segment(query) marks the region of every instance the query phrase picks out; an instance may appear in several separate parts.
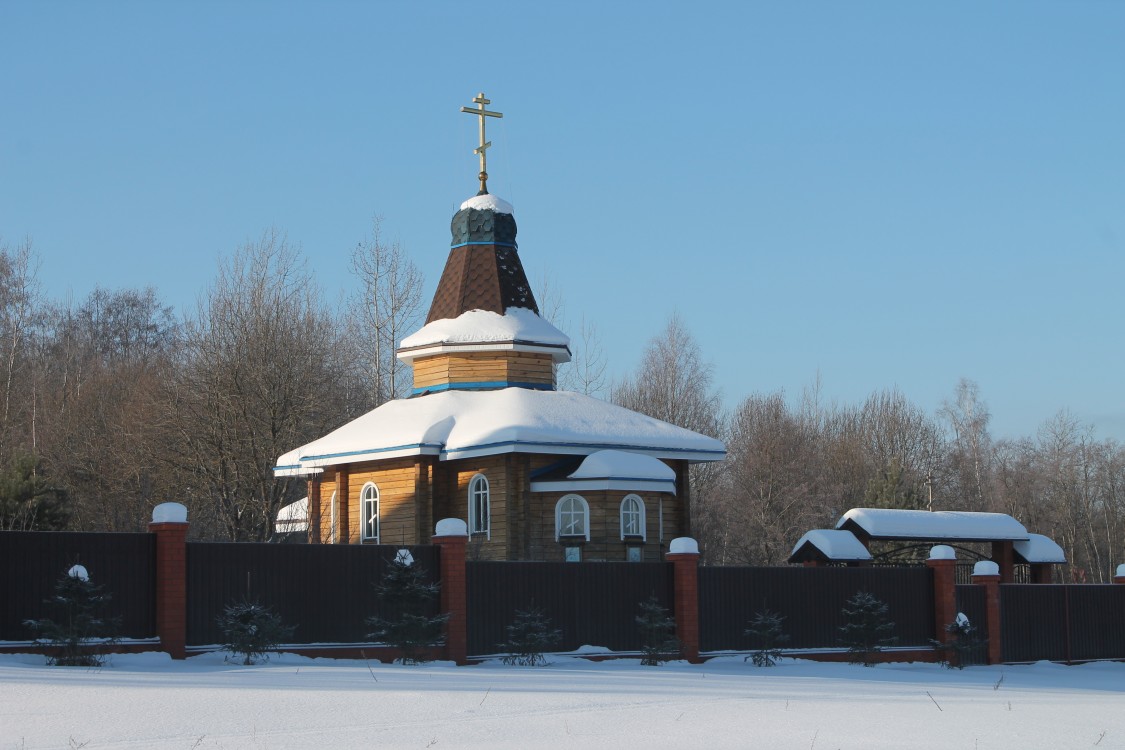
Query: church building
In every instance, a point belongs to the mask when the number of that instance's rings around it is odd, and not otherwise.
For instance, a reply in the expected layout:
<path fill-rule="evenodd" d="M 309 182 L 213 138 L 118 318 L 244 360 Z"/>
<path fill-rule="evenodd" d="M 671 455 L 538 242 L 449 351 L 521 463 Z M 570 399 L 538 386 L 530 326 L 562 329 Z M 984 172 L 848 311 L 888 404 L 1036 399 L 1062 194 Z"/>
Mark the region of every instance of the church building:
<path fill-rule="evenodd" d="M 464 202 L 451 221 L 452 245 L 424 327 L 402 340 L 396 355 L 413 368 L 412 395 L 386 403 L 334 431 L 278 458 L 275 475 L 307 477 L 309 542 L 329 544 L 419 544 L 428 542 L 437 519 L 462 518 L 470 533 L 469 555 L 481 560 L 658 561 L 672 538 L 690 535 L 689 464 L 723 459 L 726 450 L 720 441 L 578 393 L 556 390 L 555 368 L 570 359 L 569 338 L 541 317 L 517 250 L 513 206 L 487 192 L 485 119 L 502 115 L 484 108 L 489 102 L 482 93 L 473 100 L 479 107 L 461 109 L 480 118 L 480 193 Z"/>

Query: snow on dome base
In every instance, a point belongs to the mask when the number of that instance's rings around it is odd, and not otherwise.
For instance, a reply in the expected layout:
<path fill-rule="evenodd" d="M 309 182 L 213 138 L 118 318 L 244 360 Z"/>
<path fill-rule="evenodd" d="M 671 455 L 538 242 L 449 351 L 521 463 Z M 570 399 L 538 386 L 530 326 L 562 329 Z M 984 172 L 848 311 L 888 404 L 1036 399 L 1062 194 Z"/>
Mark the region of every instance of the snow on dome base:
<path fill-rule="evenodd" d="M 401 341 L 399 358 L 412 356 L 408 350 L 445 344 L 456 345 L 503 343 L 518 343 L 559 348 L 568 350 L 570 338 L 530 309 L 513 307 L 507 309 L 503 315 L 488 310 L 472 310 L 463 313 L 456 318 L 435 320 Z"/>
<path fill-rule="evenodd" d="M 490 210 L 496 213 L 514 215 L 514 210 L 512 205 L 506 201 L 498 197 L 491 194 L 484 194 L 475 196 L 463 202 L 460 207 L 460 210 L 469 209 L 486 210 Z"/>

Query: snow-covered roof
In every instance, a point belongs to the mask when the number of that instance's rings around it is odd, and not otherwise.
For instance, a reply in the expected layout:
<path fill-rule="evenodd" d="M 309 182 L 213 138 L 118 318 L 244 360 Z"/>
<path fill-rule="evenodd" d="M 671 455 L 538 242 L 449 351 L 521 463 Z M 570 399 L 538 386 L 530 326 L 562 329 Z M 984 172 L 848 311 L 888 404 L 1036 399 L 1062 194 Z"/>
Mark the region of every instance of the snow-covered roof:
<path fill-rule="evenodd" d="M 506 201 L 498 197 L 491 194 L 486 194 L 482 195 L 477 195 L 463 202 L 460 206 L 460 211 L 469 208 L 480 210 L 490 210 L 496 213 L 500 213 L 514 215 L 514 210 L 512 205 Z"/>
<path fill-rule="evenodd" d="M 577 469 L 561 480 L 531 481 L 531 490 L 535 492 L 597 490 L 653 491 L 676 494 L 676 472 L 662 461 L 649 455 L 612 449 L 594 452 L 585 458 Z"/>
<path fill-rule="evenodd" d="M 837 529 L 858 529 L 873 539 L 930 541 L 939 540 L 984 541 L 1027 540 L 1029 535 L 1025 527 L 1007 514 L 955 511 L 941 511 L 933 512 L 917 510 L 854 508 L 845 513 L 836 524 Z"/>
<path fill-rule="evenodd" d="M 871 554 L 850 531 L 820 529 L 806 532 L 793 547 L 788 562 L 801 562 L 810 557 L 807 546 L 819 551 L 828 561 L 843 562 L 867 561 L 872 559 Z"/>
<path fill-rule="evenodd" d="M 308 496 L 295 502 L 285 505 L 278 512 L 275 523 L 275 531 L 280 533 L 308 531 Z"/>
<path fill-rule="evenodd" d="M 1061 547 L 1049 537 L 1040 534 L 1030 533 L 1027 540 L 1020 540 L 1013 543 L 1014 553 L 1028 563 L 1067 563 L 1065 553 Z"/>
<path fill-rule="evenodd" d="M 535 351 L 549 353 L 560 363 L 570 361 L 569 337 L 531 310 L 525 308 L 509 307 L 503 315 L 488 310 L 471 310 L 463 313 L 456 318 L 433 321 L 403 340 L 397 355 L 399 359 L 408 362 L 418 357 L 450 351 L 466 351 L 508 349 L 518 351 Z"/>
<path fill-rule="evenodd" d="M 370 460 L 417 455 L 438 455 L 442 460 L 516 452 L 574 455 L 587 455 L 598 450 L 615 449 L 661 458 L 707 461 L 720 460 L 725 454 L 725 446 L 717 440 L 582 394 L 570 392 L 507 388 L 490 391 L 448 391 L 388 402 L 327 435 L 278 458 L 275 475 L 304 475 L 319 467 Z"/>

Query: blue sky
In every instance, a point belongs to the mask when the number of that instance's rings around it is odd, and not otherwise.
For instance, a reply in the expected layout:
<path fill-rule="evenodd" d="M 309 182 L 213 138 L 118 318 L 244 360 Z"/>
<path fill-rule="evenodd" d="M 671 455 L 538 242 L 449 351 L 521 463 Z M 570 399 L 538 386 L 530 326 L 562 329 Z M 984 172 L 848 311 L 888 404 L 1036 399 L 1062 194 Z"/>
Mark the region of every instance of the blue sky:
<path fill-rule="evenodd" d="M 824 396 L 847 404 L 894 385 L 926 410 L 934 410 L 964 376 L 978 382 L 997 436 L 1028 436 L 1063 407 L 1106 437 L 1125 438 L 1125 2 L 773 3 L 22 3 L 0 0 L 0 235 L 10 244 L 32 237 L 48 295 L 81 299 L 95 287 L 153 286 L 175 308 L 187 311 L 214 277 L 218 257 L 273 226 L 301 245 L 322 284 L 334 295 L 349 287 L 348 256 L 378 213 L 427 274 L 429 298 L 448 252 L 450 215 L 474 192 L 476 120 L 457 111 L 481 90 L 506 117 L 489 123 L 491 191 L 515 203 L 522 259 L 534 283 L 547 275 L 564 296 L 573 334 L 582 315 L 596 321 L 614 374 L 635 369 L 645 343 L 676 310 L 702 344 L 728 405 L 753 392 L 798 393 L 820 375 Z"/>

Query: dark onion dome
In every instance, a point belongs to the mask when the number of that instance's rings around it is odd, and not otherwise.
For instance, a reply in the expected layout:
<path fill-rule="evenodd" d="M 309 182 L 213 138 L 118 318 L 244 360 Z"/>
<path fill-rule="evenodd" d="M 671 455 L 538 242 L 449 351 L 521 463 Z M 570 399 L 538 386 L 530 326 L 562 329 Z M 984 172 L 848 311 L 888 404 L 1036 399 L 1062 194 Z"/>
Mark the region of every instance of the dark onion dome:
<path fill-rule="evenodd" d="M 470 310 L 487 310 L 503 315 L 509 307 L 524 308 L 538 314 L 538 307 L 518 255 L 516 240 L 516 225 L 511 204 L 490 194 L 476 196 L 463 203 L 451 222 L 451 249 L 434 297 L 426 322 L 456 318 Z"/>

